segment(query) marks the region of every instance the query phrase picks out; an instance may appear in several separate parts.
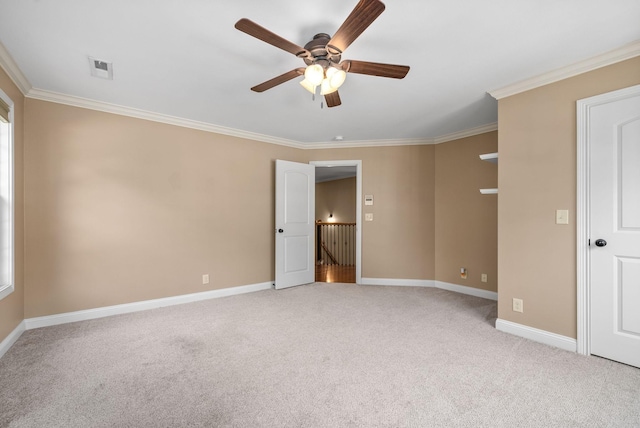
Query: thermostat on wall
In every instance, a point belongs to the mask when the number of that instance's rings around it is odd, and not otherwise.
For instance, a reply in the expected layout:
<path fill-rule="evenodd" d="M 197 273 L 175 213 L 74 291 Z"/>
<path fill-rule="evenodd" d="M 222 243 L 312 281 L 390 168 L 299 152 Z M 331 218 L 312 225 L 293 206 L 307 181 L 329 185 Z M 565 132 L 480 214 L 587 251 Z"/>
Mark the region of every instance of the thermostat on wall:
<path fill-rule="evenodd" d="M 365 195 L 365 205 L 374 205 L 373 200 L 373 195 Z"/>

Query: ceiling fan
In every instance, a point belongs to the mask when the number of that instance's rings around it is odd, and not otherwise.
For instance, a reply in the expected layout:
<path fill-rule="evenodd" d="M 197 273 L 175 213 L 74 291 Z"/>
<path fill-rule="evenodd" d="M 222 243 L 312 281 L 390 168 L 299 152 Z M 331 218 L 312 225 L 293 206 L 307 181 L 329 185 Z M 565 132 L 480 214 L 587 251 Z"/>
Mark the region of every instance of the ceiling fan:
<path fill-rule="evenodd" d="M 342 54 L 355 40 L 385 9 L 385 5 L 379 0 L 360 0 L 352 12 L 332 37 L 325 33 L 316 34 L 303 48 L 275 34 L 246 18 L 241 19 L 235 24 L 235 28 L 263 41 L 293 54 L 299 58 L 303 59 L 307 67 L 300 67 L 285 73 L 251 88 L 254 92 L 262 92 L 302 75 L 306 76 L 300 84 L 314 95 L 320 87 L 320 94 L 324 96 L 328 107 L 334 107 L 342 104 L 337 90 L 344 82 L 346 78 L 346 73 L 354 73 L 400 79 L 405 77 L 411 67 L 407 66 L 351 60 L 341 60 Z"/>

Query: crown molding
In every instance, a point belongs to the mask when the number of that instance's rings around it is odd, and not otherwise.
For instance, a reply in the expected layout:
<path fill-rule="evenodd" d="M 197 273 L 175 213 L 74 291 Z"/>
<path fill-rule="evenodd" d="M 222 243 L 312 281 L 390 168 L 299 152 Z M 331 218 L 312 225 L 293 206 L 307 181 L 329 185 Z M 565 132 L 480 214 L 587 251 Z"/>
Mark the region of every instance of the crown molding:
<path fill-rule="evenodd" d="M 304 144 L 303 148 L 308 149 L 346 148 L 371 147 L 398 146 L 421 145 L 434 145 L 482 134 L 498 130 L 498 122 L 488 124 L 432 138 L 411 139 L 355 141 L 323 143 L 316 143 Z"/>
<path fill-rule="evenodd" d="M 304 143 L 212 124 L 148 111 L 89 99 L 35 88 L 31 88 L 26 95 L 28 98 L 61 104 L 103 112 L 156 122 L 192 129 L 256 141 L 307 150 L 314 149 L 353 148 L 422 145 L 432 145 L 476 135 L 497 130 L 497 123 L 485 125 L 434 138 L 406 139 L 372 140 Z"/>
<path fill-rule="evenodd" d="M 336 141 L 329 142 L 303 143 L 301 144 L 303 149 L 322 149 L 345 148 L 383 147 L 392 146 L 426 145 L 434 144 L 434 140 L 430 138 L 426 138 L 424 139 L 400 139 L 378 140 L 365 140 L 343 141 L 338 142 Z"/>
<path fill-rule="evenodd" d="M 640 56 L 640 39 L 621 47 L 591 58 L 536 76 L 529 78 L 495 90 L 487 91 L 491 96 L 498 100 L 504 98 L 533 89 L 600 68 L 638 56 Z"/>
<path fill-rule="evenodd" d="M 51 102 L 98 111 L 161 123 L 240 138 L 297 148 L 305 148 L 302 144 L 292 140 L 284 139 L 251 132 L 173 116 L 148 111 L 74 96 L 38 89 L 31 89 L 27 95 L 28 98 Z"/>
<path fill-rule="evenodd" d="M 4 45 L 0 41 L 0 67 L 6 72 L 9 77 L 22 93 L 25 97 L 32 88 L 31 84 L 22 72 Z"/>
<path fill-rule="evenodd" d="M 491 132 L 498 130 L 498 124 L 499 123 L 495 122 L 490 124 L 480 126 L 466 130 L 464 130 L 434 138 L 434 144 L 439 144 L 451 141 Z"/>
<path fill-rule="evenodd" d="M 191 120 L 124 106 L 113 104 L 65 94 L 33 88 L 28 92 L 27 97 L 33 99 L 56 103 L 98 111 L 188 128 L 256 141 L 301 149 L 321 149 L 367 147 L 413 145 L 434 144 L 433 139 L 377 140 L 367 141 L 305 143 L 221 126 L 203 122 Z"/>

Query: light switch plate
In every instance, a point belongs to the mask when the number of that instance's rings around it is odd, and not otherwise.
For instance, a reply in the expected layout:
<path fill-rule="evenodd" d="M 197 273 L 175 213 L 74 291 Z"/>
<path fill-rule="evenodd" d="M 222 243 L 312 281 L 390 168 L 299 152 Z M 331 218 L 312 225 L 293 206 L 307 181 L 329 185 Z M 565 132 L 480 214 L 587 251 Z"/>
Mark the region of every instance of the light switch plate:
<path fill-rule="evenodd" d="M 373 195 L 365 195 L 364 202 L 364 203 L 366 206 L 370 206 L 374 205 L 373 199 Z"/>
<path fill-rule="evenodd" d="M 568 218 L 569 214 L 569 210 L 556 210 L 556 224 L 569 224 L 569 220 Z"/>
<path fill-rule="evenodd" d="M 373 221 L 373 213 L 365 213 L 365 221 Z"/>

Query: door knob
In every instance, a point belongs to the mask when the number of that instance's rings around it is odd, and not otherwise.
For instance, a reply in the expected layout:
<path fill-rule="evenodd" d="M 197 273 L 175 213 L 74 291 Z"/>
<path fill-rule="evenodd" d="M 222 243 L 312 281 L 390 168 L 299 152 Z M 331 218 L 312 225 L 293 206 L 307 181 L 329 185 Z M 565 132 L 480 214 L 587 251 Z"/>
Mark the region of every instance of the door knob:
<path fill-rule="evenodd" d="M 607 245 L 607 244 L 606 240 L 602 239 L 598 239 L 595 241 L 595 245 L 599 247 L 603 247 Z"/>
<path fill-rule="evenodd" d="M 278 229 L 278 233 L 282 233 L 285 231 L 282 229 Z"/>

